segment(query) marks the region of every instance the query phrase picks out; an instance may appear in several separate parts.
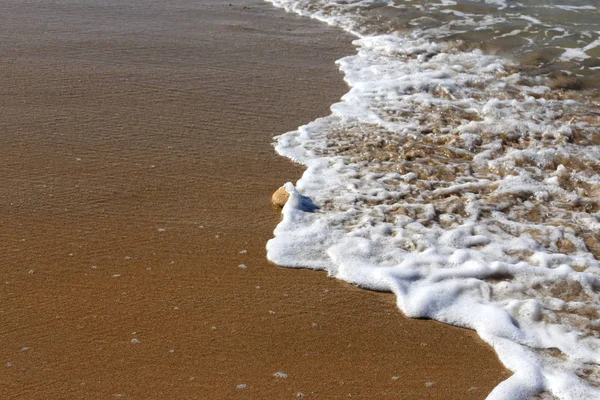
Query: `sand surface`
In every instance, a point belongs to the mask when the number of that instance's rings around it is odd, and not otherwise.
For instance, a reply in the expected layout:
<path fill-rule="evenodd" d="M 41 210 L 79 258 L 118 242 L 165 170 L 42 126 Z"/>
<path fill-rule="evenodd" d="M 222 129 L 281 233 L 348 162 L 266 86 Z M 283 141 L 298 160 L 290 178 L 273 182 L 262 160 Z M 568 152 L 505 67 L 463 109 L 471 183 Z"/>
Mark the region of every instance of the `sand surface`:
<path fill-rule="evenodd" d="M 329 112 L 327 107 L 347 90 L 332 61 L 352 51 L 349 38 L 319 23 L 283 13 L 259 1 L 176 0 L 172 1 L 102 1 L 60 0 L 53 2 L 6 0 L 0 18 L 0 207 L 2 228 L 0 232 L 0 399 L 294 399 L 300 391 L 308 398 L 340 398 L 481 399 L 507 375 L 492 352 L 473 332 L 428 321 L 410 320 L 398 313 L 391 295 L 360 290 L 313 271 L 282 269 L 266 262 L 264 246 L 280 216 L 269 204 L 271 193 L 285 181 L 298 179 L 302 169 L 273 153 L 271 137 Z"/>

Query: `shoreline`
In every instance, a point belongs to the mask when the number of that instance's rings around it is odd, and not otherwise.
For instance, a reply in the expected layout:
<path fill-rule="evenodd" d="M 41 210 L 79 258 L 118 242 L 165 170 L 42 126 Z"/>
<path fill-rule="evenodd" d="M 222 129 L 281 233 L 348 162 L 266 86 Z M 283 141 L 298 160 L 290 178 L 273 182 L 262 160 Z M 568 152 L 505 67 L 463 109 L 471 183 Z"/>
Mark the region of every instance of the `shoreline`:
<path fill-rule="evenodd" d="M 407 319 L 397 309 L 392 295 L 362 290 L 313 271 L 281 268 L 267 262 L 264 247 L 280 217 L 269 205 L 271 195 L 282 183 L 299 179 L 302 169 L 274 152 L 270 138 L 322 115 L 347 90 L 333 62 L 352 50 L 349 37 L 323 24 L 289 14 L 258 1 L 235 1 L 230 5 L 211 0 L 196 3 L 182 0 L 166 5 L 156 2 L 133 4 L 129 9 L 110 3 L 104 7 L 79 6 L 64 1 L 51 8 L 14 2 L 7 5 L 7 39 L 1 50 L 14 56 L 5 65 L 2 147 L 6 149 L 1 176 L 5 258 L 1 265 L 6 288 L 0 300 L 4 324 L 0 330 L 4 371 L 0 376 L 0 395 L 12 399 L 73 398 L 229 398 L 294 397 L 301 393 L 308 398 L 383 398 L 398 397 L 447 399 L 449 392 L 462 399 L 480 399 L 508 375 L 493 352 L 474 332 L 429 321 Z"/>

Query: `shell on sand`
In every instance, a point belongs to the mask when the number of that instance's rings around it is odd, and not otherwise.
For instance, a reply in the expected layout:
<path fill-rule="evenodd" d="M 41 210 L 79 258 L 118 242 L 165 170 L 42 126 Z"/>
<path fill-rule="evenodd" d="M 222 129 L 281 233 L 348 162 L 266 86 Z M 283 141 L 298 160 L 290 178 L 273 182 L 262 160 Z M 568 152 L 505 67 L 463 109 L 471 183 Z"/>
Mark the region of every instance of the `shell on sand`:
<path fill-rule="evenodd" d="M 284 186 L 281 186 L 280 188 L 276 190 L 272 196 L 272 203 L 277 206 L 282 207 L 284 206 L 290 196 Z"/>

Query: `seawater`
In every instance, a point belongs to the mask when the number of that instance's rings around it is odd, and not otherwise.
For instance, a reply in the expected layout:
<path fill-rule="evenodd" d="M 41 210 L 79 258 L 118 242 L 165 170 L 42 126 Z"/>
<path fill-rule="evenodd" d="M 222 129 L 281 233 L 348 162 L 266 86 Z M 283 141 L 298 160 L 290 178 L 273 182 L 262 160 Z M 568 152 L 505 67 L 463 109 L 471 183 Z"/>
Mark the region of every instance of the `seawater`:
<path fill-rule="evenodd" d="M 280 265 L 325 270 L 332 276 L 366 288 L 394 292 L 399 309 L 408 316 L 431 319 L 474 329 L 495 351 L 513 375 L 492 390 L 489 399 L 525 399 L 535 397 L 566 399 L 600 399 L 600 94 L 600 5 L 594 0 L 451 0 L 431 1 L 270 0 L 275 6 L 332 24 L 355 35 L 356 54 L 337 60 L 350 91 L 331 107 L 331 114 L 276 138 L 276 151 L 308 168 L 297 184 L 285 184 L 291 198 L 283 209 L 283 218 L 267 247 L 269 259 Z"/>

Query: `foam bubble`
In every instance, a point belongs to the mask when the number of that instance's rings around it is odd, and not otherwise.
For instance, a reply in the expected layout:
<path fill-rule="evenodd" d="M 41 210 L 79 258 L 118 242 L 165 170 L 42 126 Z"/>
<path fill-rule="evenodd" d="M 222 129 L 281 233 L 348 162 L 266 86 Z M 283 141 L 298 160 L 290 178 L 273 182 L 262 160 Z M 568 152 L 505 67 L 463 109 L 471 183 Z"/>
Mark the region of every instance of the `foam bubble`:
<path fill-rule="evenodd" d="M 514 374 L 495 388 L 489 399 L 529 398 L 545 391 L 560 399 L 600 398 L 600 342 L 599 338 L 600 246 L 600 177 L 598 173 L 600 153 L 596 137 L 600 121 L 597 103 L 553 90 L 545 77 L 524 77 L 516 66 L 504 58 L 438 41 L 416 29 L 407 35 L 365 27 L 364 2 L 344 5 L 315 1 L 272 0 L 275 5 L 328 22 L 357 35 L 357 54 L 337 61 L 351 90 L 331 108 L 332 114 L 278 137 L 275 150 L 307 167 L 297 184 L 286 183 L 290 198 L 282 210 L 283 217 L 267 246 L 268 258 L 281 266 L 326 270 L 330 275 L 366 288 L 394 292 L 398 307 L 410 317 L 424 317 L 476 330 Z M 526 17 L 527 22 L 538 24 L 539 19 Z"/>

